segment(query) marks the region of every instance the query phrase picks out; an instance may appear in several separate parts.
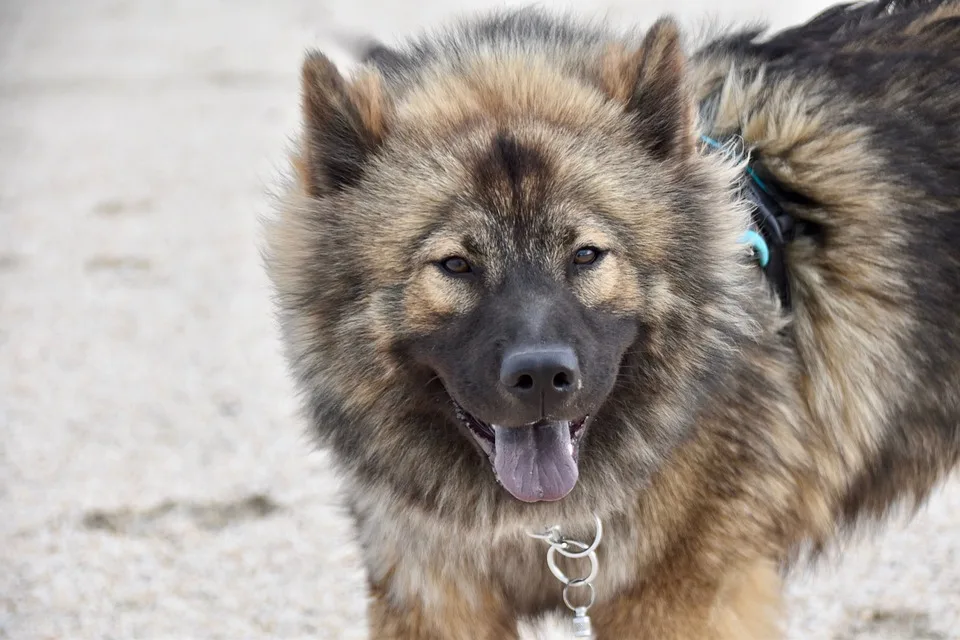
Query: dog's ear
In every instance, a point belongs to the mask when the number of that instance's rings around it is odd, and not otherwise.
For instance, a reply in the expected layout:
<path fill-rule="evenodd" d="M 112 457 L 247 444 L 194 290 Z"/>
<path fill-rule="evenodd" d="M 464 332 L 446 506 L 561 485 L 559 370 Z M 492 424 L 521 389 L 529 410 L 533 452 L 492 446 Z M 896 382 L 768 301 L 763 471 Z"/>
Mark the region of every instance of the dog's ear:
<path fill-rule="evenodd" d="M 307 55 L 302 68 L 302 110 L 304 133 L 302 142 L 301 179 L 310 195 L 317 197 L 353 186 L 360 180 L 369 157 L 381 143 L 385 134 L 387 102 L 379 73 L 368 69 L 348 85 L 329 58 L 318 52 L 312 52 Z"/>
<path fill-rule="evenodd" d="M 675 21 L 668 17 L 659 20 L 649 29 L 639 49 L 629 53 L 621 49 L 608 51 L 602 65 L 601 77 L 604 88 L 613 98 L 623 102 L 628 113 L 633 117 L 638 138 L 653 156 L 661 160 L 685 158 L 695 150 L 694 130 L 695 112 L 692 97 L 686 83 L 686 58 L 682 49 L 679 29 Z"/>

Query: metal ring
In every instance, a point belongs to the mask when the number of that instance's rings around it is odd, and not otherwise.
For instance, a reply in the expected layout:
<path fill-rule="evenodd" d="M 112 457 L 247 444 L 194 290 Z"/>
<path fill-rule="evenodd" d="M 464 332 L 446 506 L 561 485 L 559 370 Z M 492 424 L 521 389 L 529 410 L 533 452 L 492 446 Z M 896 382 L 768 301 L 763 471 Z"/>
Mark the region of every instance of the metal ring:
<path fill-rule="evenodd" d="M 564 588 L 562 594 L 564 604 L 571 610 L 575 611 L 579 608 L 588 609 L 595 603 L 595 591 L 593 585 L 589 582 L 579 579 L 570 581 Z M 586 604 L 579 607 L 574 606 L 569 602 L 568 592 L 571 587 L 580 587 L 585 586 L 589 588 L 589 600 Z"/>
<path fill-rule="evenodd" d="M 551 545 L 548 550 L 547 555 L 547 564 L 552 574 L 565 585 L 570 585 L 572 580 L 565 575 L 556 563 L 556 552 L 560 549 L 556 546 Z M 585 578 L 577 579 L 579 582 L 588 583 L 592 582 L 598 574 L 599 565 L 595 551 L 588 551 L 586 557 L 590 560 L 591 568 L 589 575 Z M 586 548 L 586 545 L 569 541 L 571 543 Z"/>
<path fill-rule="evenodd" d="M 554 525 L 546 529 L 544 533 L 536 533 L 528 531 L 527 534 L 531 538 L 543 540 L 551 542 L 559 540 L 559 525 Z"/>
<path fill-rule="evenodd" d="M 588 556 L 597 549 L 601 541 L 603 532 L 602 523 L 599 517 L 594 513 L 594 517 L 596 524 L 596 532 L 594 540 L 589 546 L 579 543 L 575 543 L 583 550 L 579 552 L 568 552 L 560 548 L 560 553 L 566 557 L 571 558 L 583 558 Z M 569 540 L 565 542 L 574 543 L 575 541 Z"/>
<path fill-rule="evenodd" d="M 557 543 L 551 543 L 551 546 L 556 547 L 558 552 L 567 557 L 574 557 L 567 554 L 576 553 L 581 553 L 586 552 L 583 550 L 588 550 L 588 545 L 575 540 L 563 540 Z M 582 552 L 569 552 L 565 551 L 572 545 L 578 547 Z"/>

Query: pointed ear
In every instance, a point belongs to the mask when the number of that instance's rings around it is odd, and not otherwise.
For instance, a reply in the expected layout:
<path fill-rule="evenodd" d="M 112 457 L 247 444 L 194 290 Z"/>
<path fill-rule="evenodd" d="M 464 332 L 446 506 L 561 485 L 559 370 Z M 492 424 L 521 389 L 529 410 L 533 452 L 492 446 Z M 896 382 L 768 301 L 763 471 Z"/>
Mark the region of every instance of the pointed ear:
<path fill-rule="evenodd" d="M 302 70 L 302 114 L 304 127 L 300 168 L 301 180 L 309 194 L 316 197 L 353 186 L 360 180 L 369 157 L 381 143 L 385 133 L 386 103 L 380 75 L 372 71 L 366 72 L 348 85 L 330 60 L 319 52 L 311 52 L 305 59 Z"/>
<path fill-rule="evenodd" d="M 686 59 L 682 50 L 680 33 L 677 24 L 670 18 L 661 18 L 649 29 L 639 49 L 632 53 L 621 51 L 609 51 L 602 65 L 603 86 L 612 97 L 624 102 L 627 112 L 633 116 L 638 138 L 653 156 L 661 160 L 685 158 L 695 150 L 694 129 L 695 112 L 692 96 L 686 85 Z"/>

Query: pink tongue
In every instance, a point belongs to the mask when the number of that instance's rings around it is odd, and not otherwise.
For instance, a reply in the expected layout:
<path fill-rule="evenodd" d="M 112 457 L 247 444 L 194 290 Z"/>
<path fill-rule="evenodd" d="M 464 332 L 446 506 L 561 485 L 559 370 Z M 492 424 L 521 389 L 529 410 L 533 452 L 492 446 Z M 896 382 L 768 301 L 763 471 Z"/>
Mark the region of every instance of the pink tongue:
<path fill-rule="evenodd" d="M 578 468 L 573 456 L 568 422 L 555 422 L 540 425 L 514 428 L 494 426 L 495 436 L 494 466 L 499 482 L 515 497 L 524 502 L 553 501 L 561 499 L 572 490 L 578 479 Z"/>

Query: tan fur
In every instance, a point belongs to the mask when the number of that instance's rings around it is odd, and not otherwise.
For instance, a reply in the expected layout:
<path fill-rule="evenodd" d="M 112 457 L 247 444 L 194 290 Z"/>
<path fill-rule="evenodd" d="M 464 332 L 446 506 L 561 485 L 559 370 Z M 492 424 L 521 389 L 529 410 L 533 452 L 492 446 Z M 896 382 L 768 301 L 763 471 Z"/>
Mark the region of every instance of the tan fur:
<path fill-rule="evenodd" d="M 492 118 L 503 121 L 535 110 L 543 122 L 575 129 L 604 120 L 614 122 L 618 112 L 591 87 L 572 80 L 557 71 L 549 62 L 535 57 L 504 59 L 482 57 L 472 62 L 472 67 L 459 76 L 445 75 L 429 78 L 397 108 L 398 136 L 406 131 L 404 123 L 414 128 L 418 134 L 445 136 L 455 132 L 465 123 Z"/>
<path fill-rule="evenodd" d="M 427 640 L 509 640 L 518 638 L 516 621 L 506 616 L 498 616 L 497 612 L 502 610 L 500 603 L 488 592 L 482 601 L 470 603 L 456 597 L 457 586 L 448 581 L 438 580 L 432 588 L 444 590 L 444 599 L 428 612 L 422 611 L 424 605 L 415 602 L 398 610 L 389 603 L 389 595 L 376 585 L 370 588 L 372 601 L 369 610 L 371 637 L 386 640 L 406 640 L 412 638 Z"/>
<path fill-rule="evenodd" d="M 919 18 L 903 30 L 904 35 L 910 37 L 914 37 L 918 35 L 927 27 L 943 21 L 955 18 L 960 18 L 960 2 L 948 2 L 930 12 L 930 13 Z"/>
<path fill-rule="evenodd" d="M 381 74 L 373 71 L 367 71 L 352 80 L 348 88 L 348 93 L 352 102 L 356 104 L 362 125 L 376 140 L 382 140 L 387 133 L 387 120 L 390 107 L 388 98 L 383 91 Z"/>
<path fill-rule="evenodd" d="M 406 312 L 411 325 L 416 328 L 436 326 L 443 318 L 456 313 L 466 313 L 476 302 L 475 297 L 462 287 L 452 286 L 449 280 L 432 270 L 424 270 L 410 287 L 406 302 Z"/>
<path fill-rule="evenodd" d="M 624 104 L 629 101 L 634 89 L 634 83 L 643 55 L 643 49 L 638 49 L 630 53 L 621 43 L 611 43 L 600 60 L 598 76 L 603 90 L 613 99 Z"/>
<path fill-rule="evenodd" d="M 781 636 L 782 630 L 778 620 L 780 605 L 780 584 L 777 574 L 766 563 L 758 563 L 752 570 L 731 576 L 719 587 L 707 584 L 692 585 L 690 580 L 678 581 L 667 579 L 652 584 L 632 596 L 626 595 L 598 609 L 593 615 L 597 637 L 629 640 L 653 638 L 668 640 L 695 638 L 706 640 L 774 639 Z M 655 598 L 650 592 L 657 589 Z"/>

